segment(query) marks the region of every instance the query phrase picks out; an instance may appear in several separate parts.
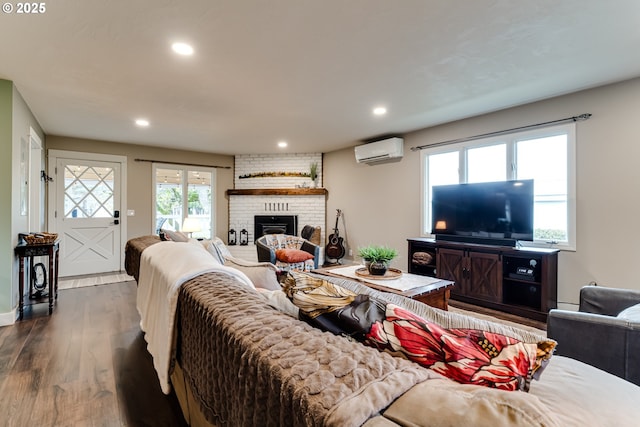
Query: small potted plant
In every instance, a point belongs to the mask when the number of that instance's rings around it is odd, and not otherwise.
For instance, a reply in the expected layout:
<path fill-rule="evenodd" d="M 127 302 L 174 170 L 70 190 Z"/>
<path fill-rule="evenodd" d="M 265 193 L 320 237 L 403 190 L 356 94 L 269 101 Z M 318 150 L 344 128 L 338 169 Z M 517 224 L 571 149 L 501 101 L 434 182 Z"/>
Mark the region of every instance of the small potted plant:
<path fill-rule="evenodd" d="M 379 275 L 381 276 L 385 274 L 388 268 L 389 264 L 398 254 L 397 250 L 384 246 L 370 245 L 365 247 L 359 248 L 359 256 L 363 258 L 370 274 L 373 275 Z"/>
<path fill-rule="evenodd" d="M 309 175 L 312 182 L 312 186 L 314 189 L 317 185 L 318 171 L 318 163 L 313 161 L 310 165 L 310 173 Z"/>

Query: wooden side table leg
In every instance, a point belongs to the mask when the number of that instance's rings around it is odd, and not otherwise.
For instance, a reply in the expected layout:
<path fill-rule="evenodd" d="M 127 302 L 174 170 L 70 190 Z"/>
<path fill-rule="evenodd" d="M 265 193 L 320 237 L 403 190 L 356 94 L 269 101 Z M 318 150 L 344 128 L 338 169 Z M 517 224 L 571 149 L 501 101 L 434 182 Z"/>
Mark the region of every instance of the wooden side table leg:
<path fill-rule="evenodd" d="M 59 258 L 59 247 L 56 246 L 55 251 L 55 271 L 54 275 L 55 281 L 55 298 L 57 301 L 58 293 L 58 278 Z"/>
<path fill-rule="evenodd" d="M 24 277 L 25 269 L 24 265 L 25 259 L 23 256 L 19 256 L 19 320 L 23 320 L 24 304 Z"/>
<path fill-rule="evenodd" d="M 49 314 L 51 315 L 53 310 L 54 292 L 53 278 L 52 275 L 56 273 L 54 270 L 54 251 L 55 253 L 53 246 L 49 250 L 49 257 L 48 255 L 49 261 L 49 285 L 48 283 L 49 289 L 48 295 L 49 305 Z"/>

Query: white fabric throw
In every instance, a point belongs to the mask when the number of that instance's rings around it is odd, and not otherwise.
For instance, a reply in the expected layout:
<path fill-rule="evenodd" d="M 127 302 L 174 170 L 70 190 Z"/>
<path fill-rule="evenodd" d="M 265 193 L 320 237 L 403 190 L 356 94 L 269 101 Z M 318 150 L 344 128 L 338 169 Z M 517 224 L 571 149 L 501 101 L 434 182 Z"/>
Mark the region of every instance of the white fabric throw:
<path fill-rule="evenodd" d="M 141 255 L 140 266 L 140 273 L 137 292 L 137 309 L 141 317 L 140 326 L 145 333 L 147 348 L 153 359 L 153 363 L 163 392 L 168 395 L 171 390 L 169 381 L 171 356 L 174 334 L 175 315 L 179 290 L 181 285 L 187 281 L 203 273 L 210 272 L 221 272 L 233 276 L 248 286 L 254 288 L 252 283 L 245 274 L 233 268 L 224 266 L 215 260 L 201 245 L 187 242 L 160 242 L 146 248 Z"/>

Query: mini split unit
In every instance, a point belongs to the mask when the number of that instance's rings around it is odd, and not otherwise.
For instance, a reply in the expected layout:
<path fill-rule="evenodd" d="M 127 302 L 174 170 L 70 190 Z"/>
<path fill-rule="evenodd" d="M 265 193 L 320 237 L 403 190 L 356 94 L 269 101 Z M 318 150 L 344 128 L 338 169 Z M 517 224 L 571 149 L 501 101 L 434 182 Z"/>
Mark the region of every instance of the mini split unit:
<path fill-rule="evenodd" d="M 399 161 L 403 156 L 403 138 L 395 137 L 360 145 L 355 147 L 355 154 L 356 162 L 359 163 L 372 164 L 390 161 Z"/>

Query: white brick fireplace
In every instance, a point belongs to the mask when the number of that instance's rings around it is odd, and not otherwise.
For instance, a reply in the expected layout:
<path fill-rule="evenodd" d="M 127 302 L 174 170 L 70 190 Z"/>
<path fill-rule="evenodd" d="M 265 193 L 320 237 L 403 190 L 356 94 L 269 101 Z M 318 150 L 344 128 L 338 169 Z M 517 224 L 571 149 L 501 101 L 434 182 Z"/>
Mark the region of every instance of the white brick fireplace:
<path fill-rule="evenodd" d="M 234 189 L 228 191 L 229 197 L 229 229 L 235 230 L 237 235 L 237 245 L 228 247 L 235 256 L 250 260 L 256 260 L 254 216 L 258 215 L 273 216 L 297 215 L 298 236 L 305 225 L 317 226 L 321 227 L 321 246 L 325 240 L 326 191 L 322 187 L 322 153 L 311 153 L 313 154 L 239 155 L 235 156 L 234 178 Z M 317 163 L 318 178 L 314 184 L 309 177 L 299 176 L 309 173 L 311 163 Z M 240 246 L 240 232 L 244 228 L 248 233 L 248 246 Z"/>

